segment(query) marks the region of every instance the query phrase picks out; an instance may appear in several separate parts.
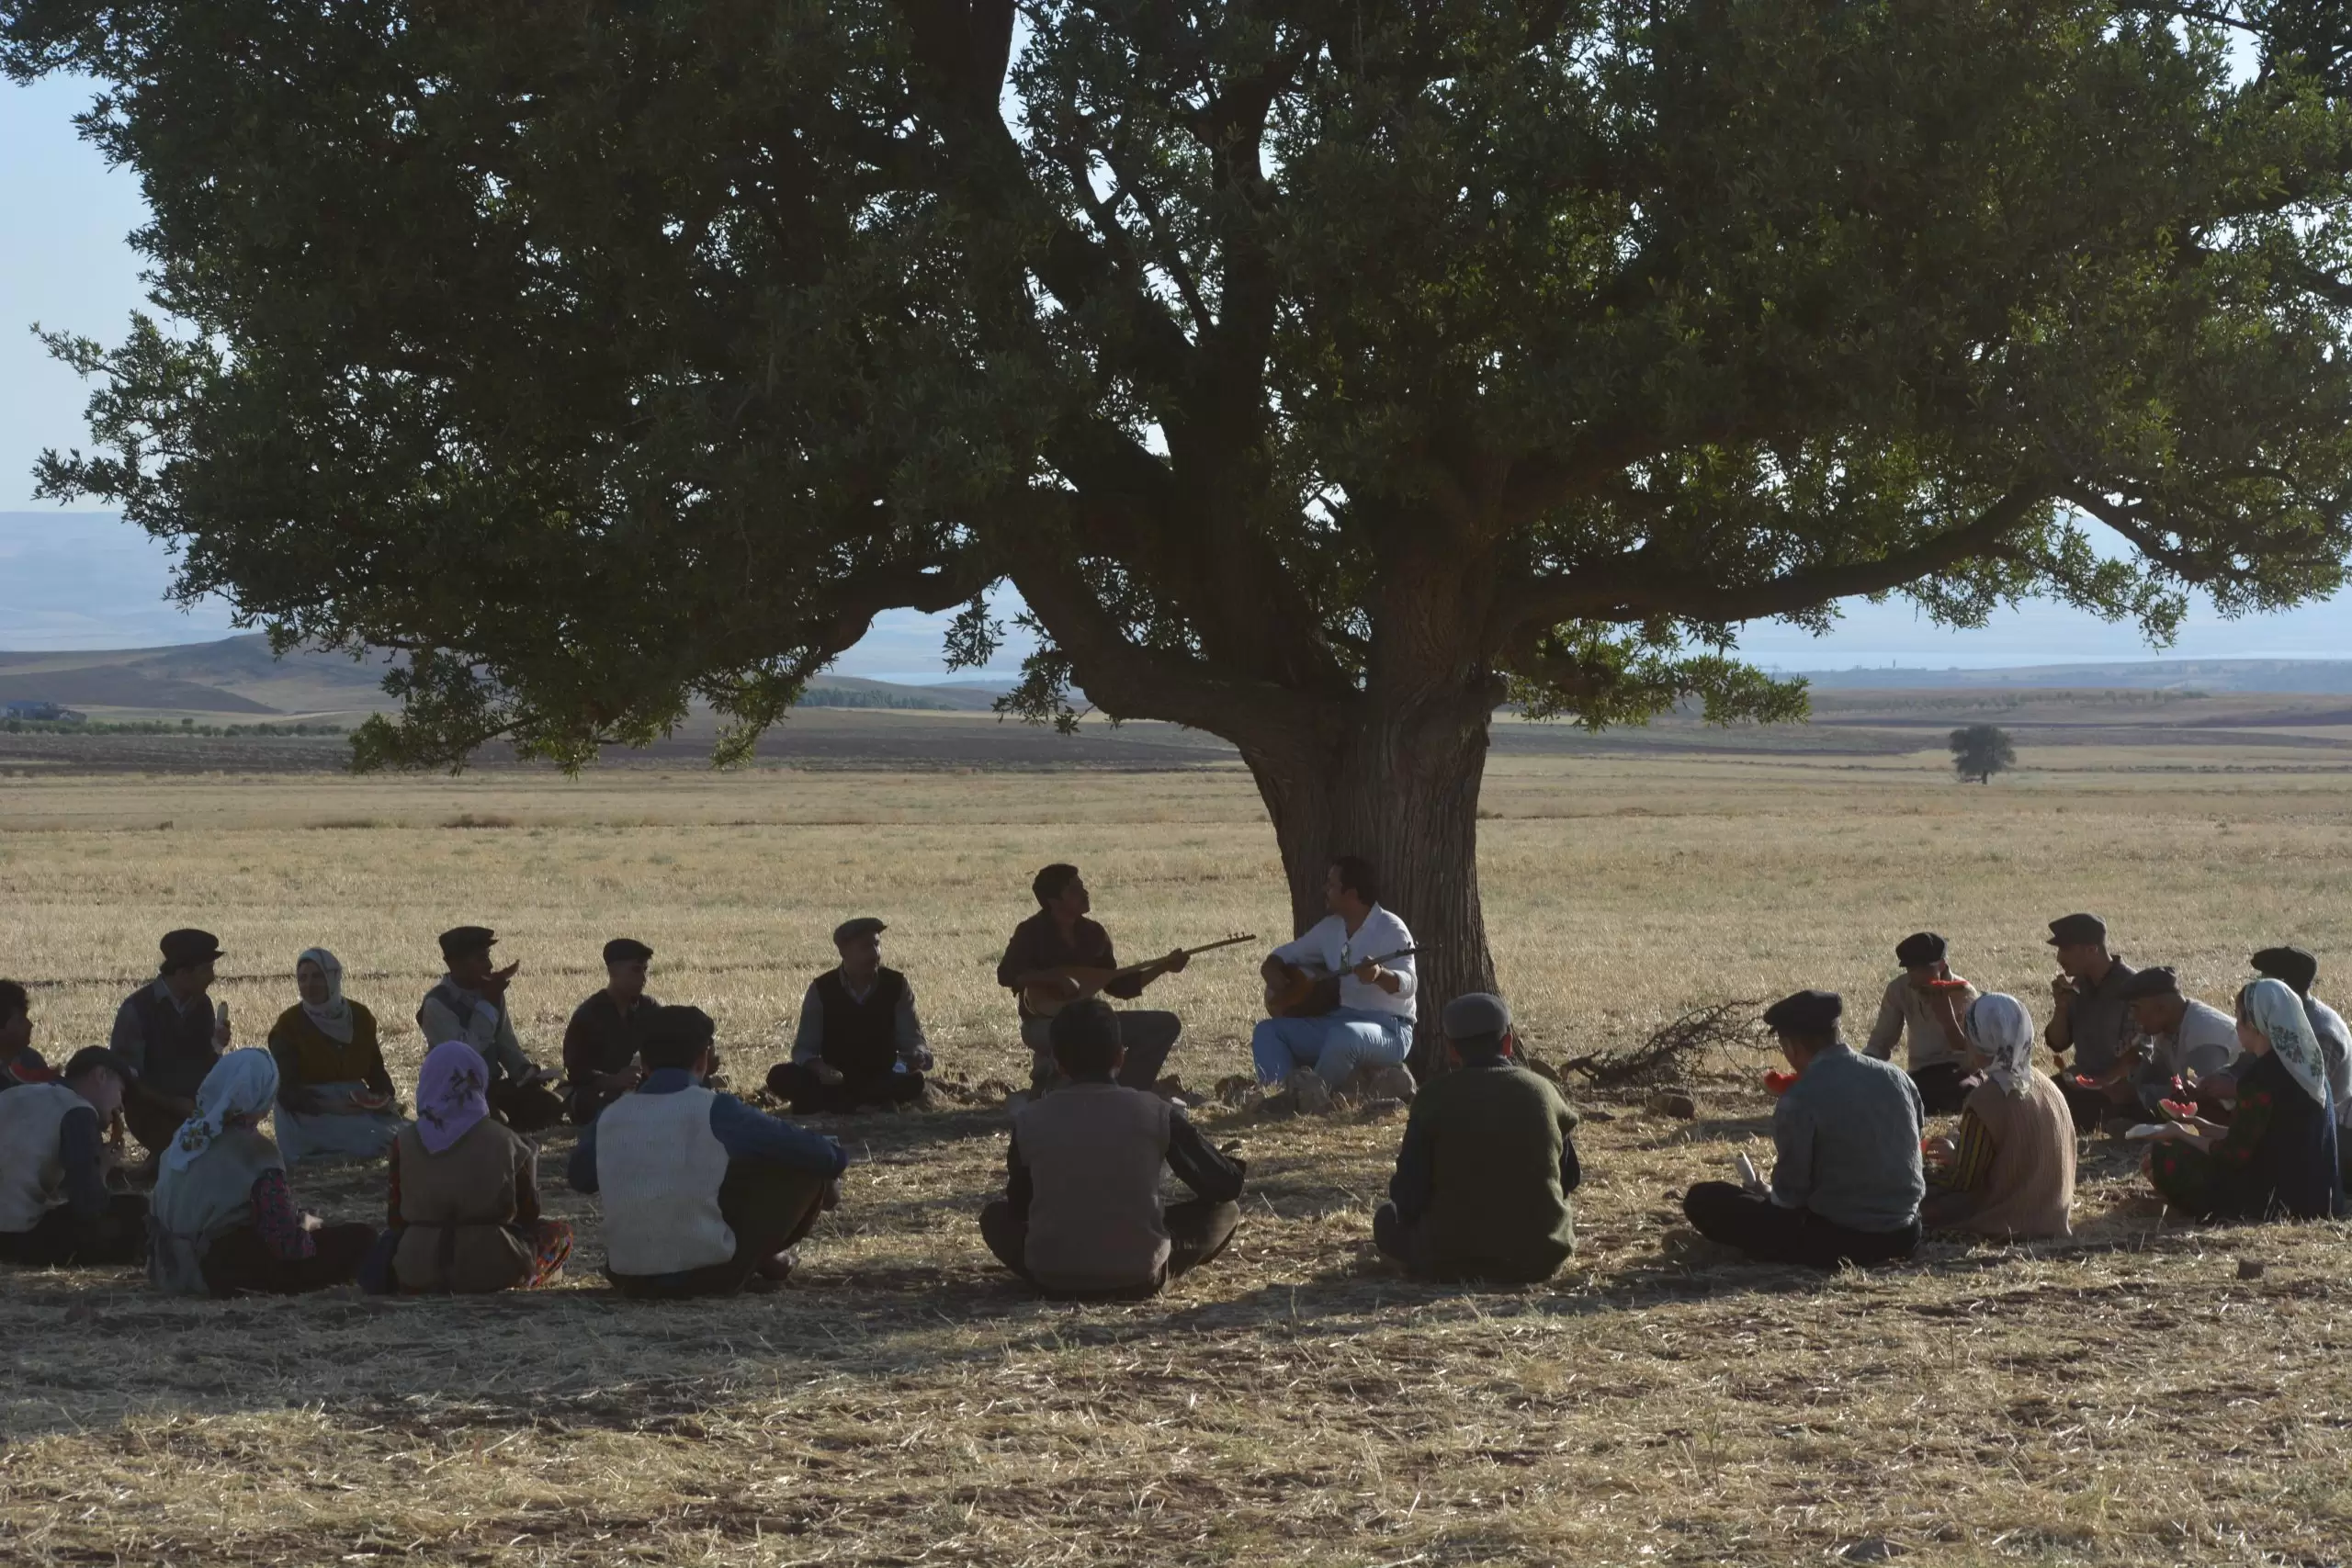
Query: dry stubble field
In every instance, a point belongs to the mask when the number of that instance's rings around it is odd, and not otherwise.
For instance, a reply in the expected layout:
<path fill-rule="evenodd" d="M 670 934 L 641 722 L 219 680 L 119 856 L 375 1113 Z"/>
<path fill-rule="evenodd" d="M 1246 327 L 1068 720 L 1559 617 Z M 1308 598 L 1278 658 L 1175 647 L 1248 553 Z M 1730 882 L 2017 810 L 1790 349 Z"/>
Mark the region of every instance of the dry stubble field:
<path fill-rule="evenodd" d="M 1398 1122 L 1203 1112 L 1252 1163 L 1247 1224 L 1227 1258 L 1159 1303 L 1084 1308 L 1034 1302 L 991 1270 L 971 1219 L 1001 1178 L 1002 1111 L 959 1108 L 834 1126 L 861 1158 L 786 1293 L 681 1308 L 624 1305 L 598 1288 L 593 1209 L 558 1190 L 551 1209 L 583 1224 L 576 1280 L 548 1295 L 475 1301 L 165 1302 L 124 1271 L 19 1273 L 0 1280 L 0 1561 L 14 1562 L 2335 1562 L 2352 1555 L 2352 1287 L 2339 1226 L 2184 1230 L 2143 1197 L 2122 1148 L 2093 1148 L 2071 1246 L 1930 1246 L 1917 1266 L 1828 1279 L 1736 1264 L 1681 1229 L 1669 1197 L 1767 1132 L 1759 1050 L 1702 1077 L 1695 1124 L 1588 1099 L 1580 1258 L 1547 1288 L 1483 1292 L 1409 1286 L 1377 1265 L 1366 1237 Z M 882 914 L 946 1066 L 978 1080 L 1018 1066 L 991 964 L 1038 863 L 1085 864 L 1102 916 L 1132 953 L 1283 922 L 1271 838 L 1243 778 L 1215 773 L 887 776 L 605 773 L 573 784 L 503 773 L 453 781 L 58 779 L 0 784 L 0 971 L 35 983 L 41 1043 L 54 1054 L 96 1039 L 165 926 L 201 922 L 225 938 L 224 993 L 250 1042 L 290 998 L 294 953 L 324 943 L 393 1029 L 403 1077 L 422 1048 L 407 1022 L 442 926 L 480 919 L 504 932 L 526 1043 L 546 1059 L 611 933 L 653 942 L 657 994 L 709 1008 L 738 1069 L 770 1060 L 835 919 Z M 1688 1004 L 1818 984 L 1874 996 L 1894 939 L 1923 924 L 1950 933 L 1962 970 L 2047 1012 L 2041 921 L 2080 906 L 2104 911 L 2133 960 L 2177 962 L 2194 990 L 2223 1001 L 2253 945 L 2290 937 L 2352 968 L 2352 805 L 2339 775 L 2067 773 L 1961 789 L 1919 762 L 1500 761 L 1487 789 L 1484 883 L 1504 982 L 1547 1055 L 1626 1042 Z M 1252 964 L 1226 953 L 1154 991 L 1191 1021 L 1177 1066 L 1196 1086 L 1244 1066 Z M 377 1173 L 297 1175 L 300 1196 L 334 1219 L 376 1217 Z"/>

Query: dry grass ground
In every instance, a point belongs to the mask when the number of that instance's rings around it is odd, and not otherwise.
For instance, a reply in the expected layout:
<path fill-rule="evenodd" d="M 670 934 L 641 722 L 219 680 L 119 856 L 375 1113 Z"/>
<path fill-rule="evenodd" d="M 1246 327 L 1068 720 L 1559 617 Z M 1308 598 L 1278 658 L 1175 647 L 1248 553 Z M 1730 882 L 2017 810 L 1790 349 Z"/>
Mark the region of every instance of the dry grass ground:
<path fill-rule="evenodd" d="M 2186 1230 L 2143 1198 L 2130 1154 L 2094 1147 L 2070 1247 L 1932 1246 L 1917 1266 L 1829 1279 L 1738 1265 L 1682 1230 L 1669 1197 L 1767 1132 L 1759 1051 L 1702 1078 L 1696 1123 L 1588 1101 L 1580 1257 L 1550 1287 L 1487 1292 L 1409 1286 L 1377 1266 L 1366 1237 L 1398 1122 L 1203 1113 L 1251 1160 L 1249 1219 L 1231 1254 L 1160 1302 L 1110 1308 L 1036 1303 L 991 1270 L 971 1217 L 1001 1179 L 1002 1112 L 967 1108 L 838 1124 L 861 1162 L 785 1294 L 659 1310 L 619 1303 L 596 1286 L 594 1207 L 558 1190 L 551 1207 L 583 1224 L 580 1278 L 548 1295 L 485 1301 L 170 1302 L 119 1270 L 16 1273 L 0 1280 L 0 1562 L 311 1563 L 405 1555 L 430 1562 L 1791 1562 L 1893 1552 L 1917 1562 L 2336 1562 L 2352 1540 L 2352 1290 L 2339 1226 Z M 442 926 L 480 919 L 506 933 L 525 1042 L 545 1058 L 611 933 L 651 941 L 659 995 L 709 1007 L 738 1068 L 770 1060 L 833 921 L 854 909 L 884 915 L 946 1065 L 978 1079 L 1018 1066 L 992 964 L 1036 863 L 1078 860 L 1122 945 L 1136 953 L 1284 922 L 1271 840 L 1244 779 L 1216 770 L 1175 775 L 595 775 L 584 781 L 105 780 L 0 783 L 0 970 L 35 982 L 45 1047 L 94 1041 L 166 926 L 201 922 L 226 939 L 226 995 L 248 1041 L 290 999 L 293 953 L 316 942 L 342 953 L 354 995 L 399 1024 L 396 1074 L 413 1076 L 421 1043 L 405 1026 Z M 1501 761 L 1486 794 L 1484 881 L 1504 982 L 1548 1055 L 1623 1043 L 1690 1003 L 1819 983 L 1873 997 L 1895 938 L 1924 924 L 1946 931 L 1962 970 L 2047 1012 L 2042 920 L 2076 907 L 2101 909 L 2133 961 L 2177 963 L 2193 990 L 2224 1000 L 2253 945 L 2290 937 L 2352 964 L 2352 795 L 2327 775 L 2095 773 L 2076 748 L 2056 770 L 1984 790 L 1941 783 L 1936 759 Z M 1191 1023 L 1177 1066 L 1196 1085 L 1244 1066 L 1252 964 L 1223 953 L 1155 991 Z M 377 1172 L 297 1173 L 304 1201 L 336 1219 L 376 1216 Z"/>

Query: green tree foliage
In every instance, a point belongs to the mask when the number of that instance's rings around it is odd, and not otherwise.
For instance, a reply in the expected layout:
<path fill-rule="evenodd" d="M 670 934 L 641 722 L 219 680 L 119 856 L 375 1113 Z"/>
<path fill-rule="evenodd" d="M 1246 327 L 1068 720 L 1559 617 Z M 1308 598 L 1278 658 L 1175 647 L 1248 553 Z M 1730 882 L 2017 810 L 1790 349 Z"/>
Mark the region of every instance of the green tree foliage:
<path fill-rule="evenodd" d="M 2352 545 L 2344 7 L 2034 0 L 1226 0 L 1216 5 L 990 0 L 0 0 L 0 59 L 17 78 L 75 70 L 103 85 L 85 131 L 143 182 L 155 316 L 115 344 L 51 339 L 93 380 L 93 449 L 43 459 L 45 494 L 104 499 L 182 550 L 182 592 L 223 593 L 280 641 L 401 648 L 403 716 L 358 737 L 363 763 L 454 764 L 493 735 L 568 764 L 666 730 L 700 697 L 727 716 L 732 757 L 884 609 L 961 607 L 952 649 L 983 660 L 1002 637 L 979 594 L 1009 581 L 1041 642 L 1013 703 L 1027 716 L 1074 723 L 1073 692 L 1113 717 L 1163 717 L 1231 738 L 1266 796 L 1302 919 L 1335 850 L 1373 853 L 1446 989 L 1490 980 L 1474 874 L 1476 791 L 1498 701 L 1598 727 L 1696 698 L 1720 721 L 1794 716 L 1804 695 L 1736 660 L 1746 621 L 1827 625 L 1840 598 L 1895 593 L 1961 626 L 2033 592 L 2168 636 L 2193 588 L 2236 612 L 2332 592 Z M 2131 547 L 2095 552 L 2086 518 Z"/>
<path fill-rule="evenodd" d="M 1978 724 L 1952 730 L 1947 742 L 1960 780 L 1988 784 L 1994 773 L 2013 769 L 2017 761 L 2013 742 L 2007 732 L 1993 725 Z"/>

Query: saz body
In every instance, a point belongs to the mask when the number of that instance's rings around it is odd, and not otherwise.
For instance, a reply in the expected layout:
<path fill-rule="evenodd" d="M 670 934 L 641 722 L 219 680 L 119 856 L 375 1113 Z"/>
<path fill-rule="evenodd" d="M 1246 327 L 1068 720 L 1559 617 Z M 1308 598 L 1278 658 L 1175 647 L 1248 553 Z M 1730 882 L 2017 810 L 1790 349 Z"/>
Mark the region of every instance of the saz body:
<path fill-rule="evenodd" d="M 1340 983 L 1343 973 L 1326 972 L 1322 968 L 1283 964 L 1278 976 L 1267 981 L 1264 1001 L 1268 1017 L 1314 1017 L 1329 1013 L 1340 1007 Z M 1368 960 L 1375 965 L 1419 953 L 1419 947 L 1406 947 Z"/>

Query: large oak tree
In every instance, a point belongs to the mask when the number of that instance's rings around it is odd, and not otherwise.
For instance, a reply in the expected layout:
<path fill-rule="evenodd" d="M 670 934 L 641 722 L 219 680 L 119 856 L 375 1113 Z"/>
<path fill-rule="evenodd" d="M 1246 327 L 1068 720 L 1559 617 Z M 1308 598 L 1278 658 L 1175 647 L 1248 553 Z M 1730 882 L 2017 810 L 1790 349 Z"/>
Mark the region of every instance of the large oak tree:
<path fill-rule="evenodd" d="M 1840 597 L 1894 592 L 1956 625 L 2035 592 L 2167 633 L 2193 588 L 2239 610 L 2332 592 L 2352 548 L 2345 29 L 2339 5 L 2108 5 L 2078 0 L 1164 0 L 1083 6 L 1040 0 L 0 0 L 6 65 L 97 79 L 85 132 L 142 180 L 156 317 L 114 345 L 55 340 L 94 378 L 94 450 L 43 460 L 47 493 L 103 498 L 183 550 L 183 591 L 222 593 L 282 640 L 406 649 L 403 717 L 361 737 L 362 763 L 453 764 L 495 736 L 568 763 L 663 731 L 698 697 L 728 715 L 735 754 L 885 608 L 962 608 L 952 649 L 984 660 L 1001 635 L 979 595 L 1009 580 L 1041 638 L 1018 707 L 1068 723 L 1070 691 L 1109 716 L 1169 719 L 1230 739 L 1264 795 L 1302 921 L 1334 852 L 1374 856 L 1442 991 L 1491 981 L 1474 868 L 1478 783 L 1498 702 L 1602 725 L 1696 698 L 1718 719 L 1790 717 L 1804 695 L 1736 662 L 1739 625 L 1762 616 L 1821 625 Z"/>

